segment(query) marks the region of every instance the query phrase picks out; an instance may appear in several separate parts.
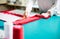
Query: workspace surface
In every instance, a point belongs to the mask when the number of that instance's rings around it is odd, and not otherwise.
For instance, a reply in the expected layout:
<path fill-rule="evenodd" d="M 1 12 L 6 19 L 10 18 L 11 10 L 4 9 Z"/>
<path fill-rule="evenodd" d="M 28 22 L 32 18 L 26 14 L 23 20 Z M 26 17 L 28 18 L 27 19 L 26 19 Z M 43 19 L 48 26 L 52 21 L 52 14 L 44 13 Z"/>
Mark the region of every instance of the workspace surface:
<path fill-rule="evenodd" d="M 53 16 L 48 19 L 41 19 L 28 23 L 23 25 L 24 29 L 24 39 L 60 39 L 60 17 L 56 16 Z"/>

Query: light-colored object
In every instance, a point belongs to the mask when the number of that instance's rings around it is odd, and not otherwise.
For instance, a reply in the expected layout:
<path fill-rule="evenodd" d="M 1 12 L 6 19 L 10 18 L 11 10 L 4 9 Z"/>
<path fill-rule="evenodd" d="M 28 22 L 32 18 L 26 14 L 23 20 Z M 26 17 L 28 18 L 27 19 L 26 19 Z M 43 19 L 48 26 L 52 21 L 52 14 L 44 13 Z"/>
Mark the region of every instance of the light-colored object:
<path fill-rule="evenodd" d="M 9 28 L 9 39 L 13 39 L 13 23 L 12 22 L 8 22 Z"/>
<path fill-rule="evenodd" d="M 13 39 L 13 23 L 11 22 L 5 22 L 4 25 L 5 37 L 7 39 Z"/>
<path fill-rule="evenodd" d="M 10 12 L 18 14 L 24 15 L 24 11 L 22 10 L 16 9 L 14 10 L 8 12 Z M 27 17 L 36 15 L 37 14 L 39 13 L 32 12 L 28 14 Z"/>
<path fill-rule="evenodd" d="M 4 36 L 5 33 L 4 30 L 0 30 L 0 37 L 1 39 L 5 38 L 5 34 Z"/>
<path fill-rule="evenodd" d="M 16 14 L 20 14 L 23 15 L 24 14 L 24 10 L 16 9 L 14 10 L 8 11 Z"/>
<path fill-rule="evenodd" d="M 9 14 L 0 13 L 0 19 L 4 20 L 8 22 L 13 22 L 19 19 L 23 19 L 21 18 L 20 17 Z"/>
<path fill-rule="evenodd" d="M 57 0 L 56 5 L 52 8 L 47 11 L 51 11 L 51 16 L 55 15 L 54 14 L 58 16 L 60 16 L 60 0 Z"/>
<path fill-rule="evenodd" d="M 47 11 L 50 7 L 51 9 L 51 7 L 55 1 L 56 0 L 28 0 L 28 2 L 26 8 L 26 12 L 28 12 L 28 14 L 31 12 L 33 4 L 37 1 L 40 11 Z"/>
<path fill-rule="evenodd" d="M 40 14 L 46 18 L 50 15 L 47 13 L 41 13 L 43 14 Z"/>
<path fill-rule="evenodd" d="M 9 26 L 7 22 L 4 22 L 4 26 L 5 36 L 6 39 L 9 39 Z"/>
<path fill-rule="evenodd" d="M 22 6 L 25 6 L 28 0 L 20 0 L 22 4 Z"/>
<path fill-rule="evenodd" d="M 0 19 L 7 21 L 6 22 L 5 24 L 4 22 L 4 27 L 5 37 L 8 39 L 13 39 L 13 22 L 19 19 L 23 19 L 17 16 L 11 15 L 13 14 L 8 14 L 0 13 Z M 3 32 L 2 31 L 2 33 L 3 33 Z"/>

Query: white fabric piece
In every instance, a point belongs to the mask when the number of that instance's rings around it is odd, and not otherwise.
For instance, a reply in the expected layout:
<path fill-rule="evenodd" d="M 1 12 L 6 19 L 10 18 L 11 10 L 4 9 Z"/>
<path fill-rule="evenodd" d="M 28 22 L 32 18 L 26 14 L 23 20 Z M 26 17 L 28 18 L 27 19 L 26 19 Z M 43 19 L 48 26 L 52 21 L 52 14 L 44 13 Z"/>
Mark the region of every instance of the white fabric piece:
<path fill-rule="evenodd" d="M 9 39 L 13 39 L 13 26 L 14 26 L 12 22 L 7 22 L 9 26 Z"/>
<path fill-rule="evenodd" d="M 19 9 L 14 9 L 16 10 L 7 11 L 10 12 L 14 13 L 23 15 L 24 13 L 24 11 Z"/>
<path fill-rule="evenodd" d="M 3 34 L 5 34 L 4 31 L 5 30 L 0 30 L 0 39 L 6 38 L 5 37 L 5 35 Z"/>
<path fill-rule="evenodd" d="M 8 12 L 10 12 L 18 14 L 24 15 L 24 11 L 22 10 L 16 9 L 14 10 Z M 27 14 L 29 15 L 26 17 L 29 17 L 30 15 L 30 17 L 35 15 L 39 13 L 31 12 Z"/>
<path fill-rule="evenodd" d="M 6 22 L 4 22 L 4 27 L 5 35 L 4 33 L 5 37 L 5 38 L 9 39 L 9 24 Z"/>
<path fill-rule="evenodd" d="M 0 13 L 0 19 L 10 22 L 13 22 L 19 19 L 23 19 L 21 18 L 20 17 L 8 14 Z"/>
<path fill-rule="evenodd" d="M 43 14 L 40 14 L 46 18 L 50 15 L 47 13 L 41 13 Z"/>
<path fill-rule="evenodd" d="M 13 26 L 14 26 L 12 22 L 5 22 L 4 25 L 5 37 L 7 39 L 13 39 Z"/>

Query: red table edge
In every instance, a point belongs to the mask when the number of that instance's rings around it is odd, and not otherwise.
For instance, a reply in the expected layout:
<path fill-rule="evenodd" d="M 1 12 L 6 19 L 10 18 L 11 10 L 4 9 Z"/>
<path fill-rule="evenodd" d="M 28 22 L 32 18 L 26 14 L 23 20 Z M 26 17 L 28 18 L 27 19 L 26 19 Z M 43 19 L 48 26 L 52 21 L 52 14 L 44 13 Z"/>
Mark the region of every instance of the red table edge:
<path fill-rule="evenodd" d="M 40 15 L 34 15 L 36 16 L 29 17 L 25 19 L 19 20 L 14 21 L 16 22 L 12 22 L 16 25 L 21 25 L 34 21 L 38 20 L 42 18 L 43 18 L 47 19 L 51 17 L 49 16 L 45 18 L 44 16 Z"/>

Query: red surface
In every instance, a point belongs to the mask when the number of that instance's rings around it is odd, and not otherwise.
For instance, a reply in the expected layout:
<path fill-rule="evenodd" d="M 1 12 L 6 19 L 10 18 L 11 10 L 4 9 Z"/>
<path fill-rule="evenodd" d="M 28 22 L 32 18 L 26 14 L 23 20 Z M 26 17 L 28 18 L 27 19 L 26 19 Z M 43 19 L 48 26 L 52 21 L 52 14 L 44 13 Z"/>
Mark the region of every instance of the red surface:
<path fill-rule="evenodd" d="M 25 24 L 31 22 L 39 19 L 43 17 L 36 15 L 35 16 L 26 18 L 27 19 L 17 20 L 15 21 L 14 24 L 19 25 Z"/>
<path fill-rule="evenodd" d="M 14 24 L 19 25 L 25 24 L 36 20 L 43 18 L 47 19 L 51 16 L 45 17 L 41 15 L 35 15 L 35 16 L 24 19 L 20 20 L 16 20 L 14 23 Z"/>
<path fill-rule="evenodd" d="M 13 28 L 13 39 L 24 39 L 23 32 L 23 27 L 20 25 L 15 25 Z"/>

